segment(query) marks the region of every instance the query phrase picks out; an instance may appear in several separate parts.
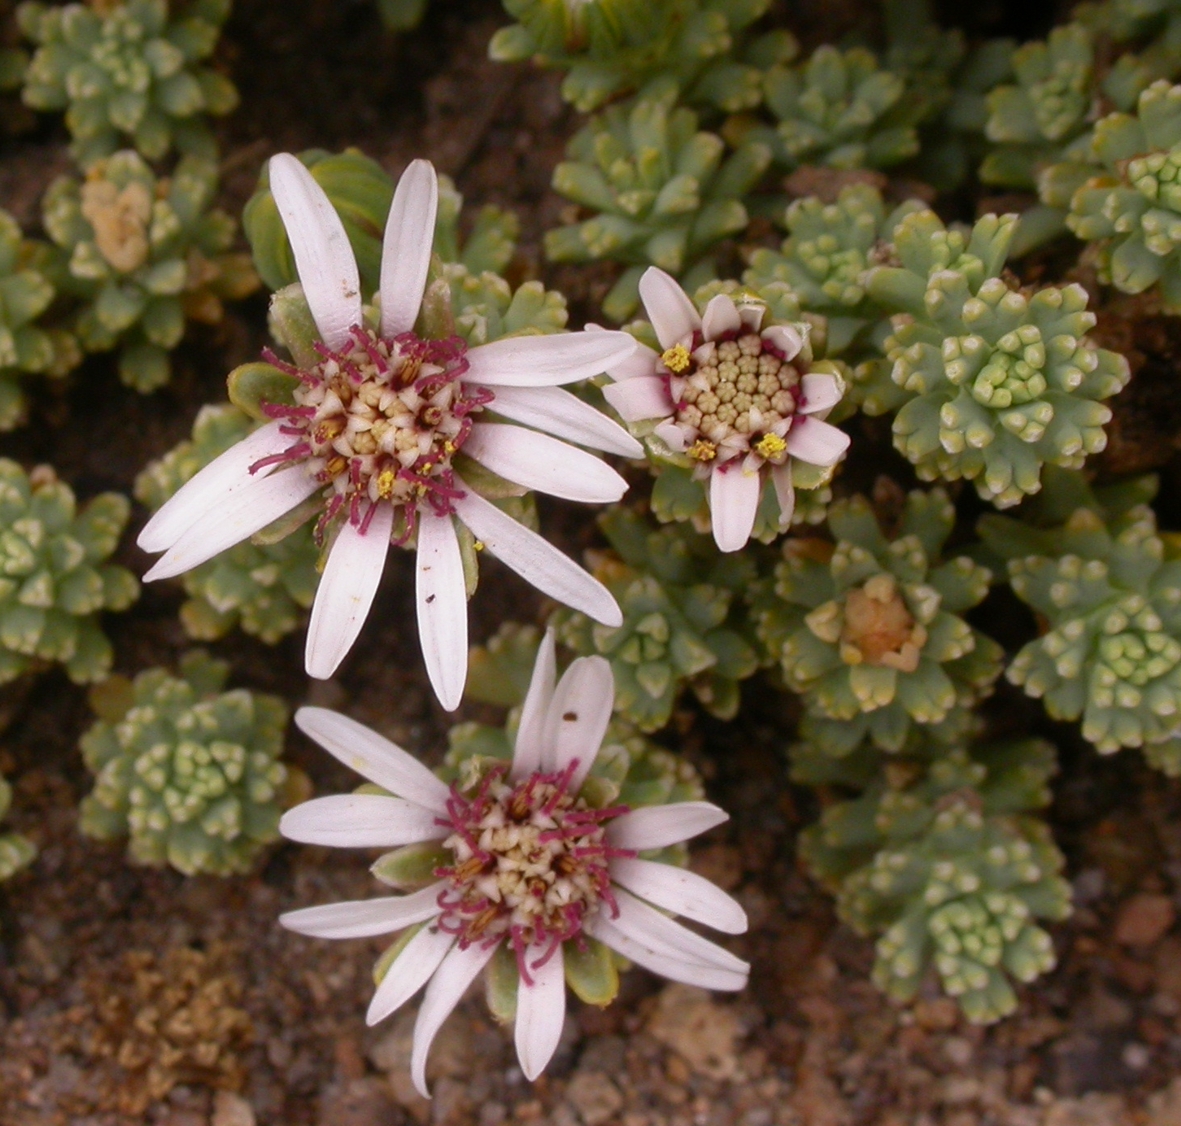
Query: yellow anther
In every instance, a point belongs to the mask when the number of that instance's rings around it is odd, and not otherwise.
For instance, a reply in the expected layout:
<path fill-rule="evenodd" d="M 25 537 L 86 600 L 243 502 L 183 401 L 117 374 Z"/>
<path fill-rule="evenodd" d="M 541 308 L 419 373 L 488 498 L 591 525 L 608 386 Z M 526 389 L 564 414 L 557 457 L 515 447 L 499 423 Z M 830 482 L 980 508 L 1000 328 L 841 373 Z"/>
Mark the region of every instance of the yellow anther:
<path fill-rule="evenodd" d="M 784 454 L 787 448 L 787 443 L 783 438 L 773 433 L 766 433 L 754 446 L 755 451 L 766 460 Z"/>
<path fill-rule="evenodd" d="M 473 547 L 475 551 L 479 552 L 485 550 L 485 543 L 477 539 L 473 543 Z"/>
<path fill-rule="evenodd" d="M 696 460 L 703 461 L 712 461 L 716 456 L 716 448 L 715 444 L 703 439 L 698 439 L 686 452 L 688 456 Z"/>
<path fill-rule="evenodd" d="M 379 496 L 384 499 L 389 499 L 392 495 L 396 479 L 396 475 L 393 470 L 387 468 L 383 470 L 378 474 L 376 482 L 377 491 Z"/>
<path fill-rule="evenodd" d="M 690 354 L 687 348 L 680 343 L 666 350 L 661 356 L 661 361 L 668 370 L 674 373 L 679 374 L 687 370 L 691 362 Z"/>

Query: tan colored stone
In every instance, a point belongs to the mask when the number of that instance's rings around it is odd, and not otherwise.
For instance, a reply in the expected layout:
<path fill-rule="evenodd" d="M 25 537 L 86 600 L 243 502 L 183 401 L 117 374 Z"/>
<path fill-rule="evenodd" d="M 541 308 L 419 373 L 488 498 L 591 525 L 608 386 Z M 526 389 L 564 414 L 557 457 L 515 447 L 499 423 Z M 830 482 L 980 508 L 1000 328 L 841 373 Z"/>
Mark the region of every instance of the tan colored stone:
<path fill-rule="evenodd" d="M 1176 915 L 1174 905 L 1169 897 L 1157 894 L 1136 894 L 1120 905 L 1115 924 L 1115 939 L 1123 945 L 1137 947 L 1153 946 L 1171 929 Z"/>
<path fill-rule="evenodd" d="M 731 1007 L 717 1003 L 707 991 L 681 984 L 674 984 L 664 988 L 646 1030 L 658 1041 L 679 1054 L 692 1070 L 709 1078 L 721 1080 L 733 1078 L 738 1072 L 737 1043 L 742 1033 L 740 1024 Z"/>

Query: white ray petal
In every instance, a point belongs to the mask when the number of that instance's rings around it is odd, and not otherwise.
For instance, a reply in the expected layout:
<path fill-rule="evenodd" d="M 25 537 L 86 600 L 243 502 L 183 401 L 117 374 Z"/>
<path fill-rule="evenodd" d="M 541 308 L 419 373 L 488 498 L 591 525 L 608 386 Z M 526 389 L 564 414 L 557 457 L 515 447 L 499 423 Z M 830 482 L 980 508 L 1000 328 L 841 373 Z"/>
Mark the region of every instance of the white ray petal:
<path fill-rule="evenodd" d="M 786 436 L 787 451 L 790 455 L 815 466 L 826 467 L 833 465 L 842 458 L 850 443 L 850 437 L 838 428 L 818 419 L 805 416 L 796 416 Z"/>
<path fill-rule="evenodd" d="M 632 422 L 651 419 L 671 417 L 675 409 L 664 381 L 658 376 L 646 374 L 605 385 L 602 390 L 607 402 L 627 421 Z"/>
<path fill-rule="evenodd" d="M 228 449 L 200 470 L 174 493 L 148 521 L 137 538 L 137 544 L 145 551 L 154 553 L 164 551 L 171 547 L 190 526 L 212 508 L 260 478 L 249 475 L 249 467 L 262 459 L 278 453 L 292 444 L 291 439 L 280 433 L 281 421 L 274 421 L 263 426 Z"/>
<path fill-rule="evenodd" d="M 434 811 L 402 798 L 372 794 L 343 794 L 316 798 L 298 805 L 283 815 L 279 827 L 282 835 L 297 842 L 335 847 L 394 847 L 446 838 L 450 828 L 439 824 L 439 817 Z"/>
<path fill-rule="evenodd" d="M 466 494 L 453 502 L 462 521 L 492 554 L 542 592 L 608 626 L 616 627 L 622 624 L 622 612 L 606 587 L 540 536 L 513 519 L 465 485 L 456 477 L 456 486 Z"/>
<path fill-rule="evenodd" d="M 613 859 L 610 866 L 611 876 L 615 882 L 655 906 L 729 934 L 746 932 L 748 925 L 746 913 L 734 899 L 704 877 L 678 866 L 635 858 L 624 857 Z"/>
<path fill-rule="evenodd" d="M 604 372 L 630 358 L 637 344 L 629 334 L 617 331 L 599 331 L 506 337 L 471 349 L 466 356 L 470 368 L 462 377 L 465 383 L 485 384 L 493 388 L 503 386 L 528 387 L 554 386 L 578 381 Z"/>
<path fill-rule="evenodd" d="M 570 794 L 578 792 L 598 753 L 611 716 L 614 702 L 614 680 L 610 663 L 602 657 L 594 656 L 575 659 L 557 684 L 548 712 L 543 755 L 543 770 L 561 773 L 577 758 L 578 763 L 568 787 Z"/>
<path fill-rule="evenodd" d="M 649 267 L 639 281 L 639 292 L 649 319 L 655 331 L 662 348 L 667 350 L 677 343 L 690 344 L 693 333 L 701 328 L 702 322 L 692 302 L 677 282 L 666 272 L 656 267 Z"/>
<path fill-rule="evenodd" d="M 202 517 L 190 525 L 176 541 L 144 576 L 145 582 L 168 578 L 187 571 L 251 536 L 299 504 L 321 487 L 300 463 L 265 476 L 258 476 L 224 500 L 207 509 Z"/>
<path fill-rule="evenodd" d="M 416 599 L 419 636 L 429 679 L 442 706 L 448 711 L 454 711 L 461 701 L 467 673 L 468 644 L 467 596 L 459 543 L 450 515 L 440 516 L 423 509 L 419 514 L 416 566 Z"/>
<path fill-rule="evenodd" d="M 339 349 L 347 342 L 350 328 L 361 323 L 361 298 L 358 268 L 341 219 L 323 190 L 303 164 L 294 156 L 282 152 L 269 160 L 269 180 L 271 191 L 290 242 L 297 270 L 310 311 L 324 342 L 332 349 Z"/>
<path fill-rule="evenodd" d="M 653 433 L 672 450 L 679 453 L 684 451 L 689 447 L 688 436 L 683 428 L 673 421 L 665 421 L 654 427 Z"/>
<path fill-rule="evenodd" d="M 749 973 L 749 965 L 729 951 L 680 924 L 615 884 L 613 890 L 620 914 L 611 920 L 618 928 L 653 949 L 678 959 L 739 973 Z"/>
<path fill-rule="evenodd" d="M 643 448 L 629 433 L 601 412 L 565 390 L 556 387 L 536 388 L 502 387 L 496 391 L 492 410 L 503 416 L 554 436 L 589 448 L 633 458 L 643 457 Z"/>
<path fill-rule="evenodd" d="M 553 629 L 546 630 L 536 657 L 529 688 L 523 704 L 517 731 L 511 774 L 512 779 L 516 781 L 542 768 L 546 722 L 555 689 L 556 669 L 555 639 Z"/>
<path fill-rule="evenodd" d="M 715 340 L 727 333 L 737 332 L 743 328 L 743 321 L 733 300 L 728 295 L 719 293 L 710 300 L 702 316 L 702 331 L 705 340 Z"/>
<path fill-rule="evenodd" d="M 297 711 L 294 718 L 297 726 L 343 764 L 377 785 L 430 811 L 437 816 L 445 814 L 450 792 L 447 786 L 425 765 L 397 745 L 355 720 L 325 708 L 304 706 Z"/>
<path fill-rule="evenodd" d="M 616 921 L 611 921 L 603 911 L 584 924 L 584 933 L 596 939 L 635 963 L 662 977 L 702 988 L 725 991 L 740 991 L 746 987 L 749 977 L 747 973 L 672 957 L 663 949 L 655 950 L 647 943 L 619 927 Z"/>
<path fill-rule="evenodd" d="M 409 1000 L 434 974 L 454 944 L 455 936 L 426 925 L 414 935 L 390 966 L 374 994 L 366 1015 L 366 1024 L 372 1026 L 389 1016 Z"/>
<path fill-rule="evenodd" d="M 305 662 L 308 675 L 318 679 L 326 679 L 333 674 L 350 650 L 363 626 L 379 587 L 388 551 L 394 516 L 392 504 L 379 503 L 364 533 L 347 518 L 332 546 L 315 596 L 308 628 L 305 651 Z"/>
<path fill-rule="evenodd" d="M 638 807 L 609 822 L 606 832 L 608 842 L 616 848 L 643 851 L 662 848 L 691 839 L 728 820 L 730 815 L 716 805 L 702 801 L 691 801 L 655 806 Z"/>
<path fill-rule="evenodd" d="M 429 161 L 417 158 L 406 168 L 397 185 L 384 232 L 380 279 L 381 335 L 387 338 L 410 331 L 417 320 L 429 267 L 437 214 L 438 188 L 435 170 Z"/>
<path fill-rule="evenodd" d="M 801 414 L 812 415 L 831 410 L 843 398 L 841 389 L 836 377 L 826 373 L 807 373 L 802 377 L 801 384 L 803 396 L 803 404 L 799 409 Z"/>
<path fill-rule="evenodd" d="M 780 510 L 778 526 L 780 531 L 786 531 L 790 528 L 795 505 L 795 493 L 790 459 L 784 464 L 772 467 L 771 474 Z"/>
<path fill-rule="evenodd" d="M 563 948 L 559 944 L 551 957 L 540 967 L 534 968 L 531 963 L 545 954 L 546 946 L 528 946 L 525 952 L 525 962 L 532 981 L 528 986 L 522 979 L 518 984 L 514 1038 L 521 1069 L 526 1079 L 532 1082 L 543 1072 L 556 1050 L 562 1034 L 566 1008 Z"/>
<path fill-rule="evenodd" d="M 660 354 L 637 340 L 633 353 L 629 356 L 606 369 L 611 378 L 618 381 L 623 381 L 637 376 L 653 374 Z M 589 322 L 585 327 L 586 332 L 602 332 L 611 331 Z"/>
<path fill-rule="evenodd" d="M 418 1012 L 414 1028 L 411 1067 L 412 1082 L 425 1099 L 430 1097 L 425 1075 L 426 1061 L 433 1040 L 442 1024 L 460 1002 L 467 989 L 491 958 L 497 946 L 493 944 L 486 947 L 473 945 L 464 950 L 453 948 L 444 959 L 432 978 Z"/>
<path fill-rule="evenodd" d="M 620 499 L 627 488 L 627 482 L 613 469 L 598 457 L 544 434 L 506 423 L 475 423 L 463 452 L 500 476 L 526 488 L 562 498 L 589 503 L 611 503 Z"/>
<path fill-rule="evenodd" d="M 739 550 L 746 546 L 754 526 L 762 488 L 761 475 L 757 472 L 747 472 L 735 458 L 732 467 L 726 470 L 714 469 L 710 474 L 710 506 L 712 527 L 715 541 L 720 551 L 731 552 Z"/>
<path fill-rule="evenodd" d="M 794 359 L 799 353 L 803 346 L 804 338 L 796 328 L 788 325 L 772 325 L 761 334 L 764 340 L 770 344 L 782 354 L 788 360 Z"/>
<path fill-rule="evenodd" d="M 284 913 L 279 918 L 280 924 L 288 929 L 307 936 L 329 939 L 345 939 L 386 934 L 433 918 L 439 914 L 438 896 L 449 885 L 440 881 L 409 895 L 384 897 L 366 900 L 346 901 L 315 906 Z"/>

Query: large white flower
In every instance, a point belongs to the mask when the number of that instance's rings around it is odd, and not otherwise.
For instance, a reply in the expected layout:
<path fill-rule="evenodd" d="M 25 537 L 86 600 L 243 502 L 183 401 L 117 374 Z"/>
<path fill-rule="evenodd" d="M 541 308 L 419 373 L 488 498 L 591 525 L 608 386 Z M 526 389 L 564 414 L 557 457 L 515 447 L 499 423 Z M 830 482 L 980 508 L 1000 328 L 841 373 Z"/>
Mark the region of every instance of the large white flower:
<path fill-rule="evenodd" d="M 481 545 L 543 592 L 607 625 L 620 625 L 622 616 L 611 594 L 570 559 L 480 495 L 458 476 L 451 461 L 459 449 L 497 475 L 527 489 L 594 504 L 619 500 L 626 482 L 602 460 L 566 442 L 635 457 L 642 449 L 622 428 L 559 386 L 592 376 L 629 357 L 636 343 L 624 333 L 569 333 L 505 338 L 467 350 L 462 339 L 424 340 L 414 334 L 430 260 L 438 198 L 437 177 L 429 161 L 413 161 L 397 185 L 385 231 L 380 282 L 380 332 L 364 327 L 358 269 L 341 220 L 322 189 L 296 157 L 281 153 L 270 160 L 270 186 L 290 240 L 303 290 L 322 342 L 316 346 L 321 360 L 310 370 L 286 369 L 299 378 L 294 405 L 268 407 L 273 419 L 201 470 L 158 510 L 137 540 L 143 550 L 165 553 L 144 577 L 158 580 L 185 572 L 252 535 L 319 492 L 325 500 L 318 533 L 336 533 L 311 612 L 306 652 L 308 674 L 328 678 L 350 650 L 373 603 L 389 546 L 416 537 L 418 626 L 430 681 L 445 709 L 457 708 L 465 684 L 468 646 L 464 572 L 454 519 L 460 519 Z"/>
<path fill-rule="evenodd" d="M 720 293 L 711 299 L 702 316 L 672 276 L 653 266 L 639 280 L 640 295 L 663 352 L 640 346 L 630 358 L 608 371 L 616 382 L 603 389 L 608 400 L 627 422 L 657 421 L 653 433 L 672 451 L 695 461 L 695 475 L 707 479 L 712 528 L 717 545 L 724 553 L 741 549 L 751 536 L 766 474 L 770 474 L 779 502 L 781 531 L 789 528 L 795 503 L 791 466 L 792 458 L 820 467 L 833 466 L 850 445 L 848 435 L 822 420 L 844 393 L 836 375 L 801 371 L 794 364 L 805 345 L 801 330 L 791 325 L 762 326 L 766 308 L 756 304 L 737 305 L 731 297 Z"/>
<path fill-rule="evenodd" d="M 593 938 L 647 969 L 674 980 L 713 989 L 740 990 L 748 981 L 749 965 L 668 917 L 673 913 L 728 933 L 745 932 L 748 920 L 739 904 L 707 880 L 682 868 L 637 857 L 637 853 L 680 843 L 728 819 L 723 810 L 701 801 L 637 808 L 592 808 L 578 795 L 599 751 L 612 710 L 615 687 L 609 663 L 599 656 L 576 660 L 556 684 L 553 634 L 549 634 L 539 652 L 520 721 L 511 765 L 492 771 L 465 793 L 446 785 L 411 755 L 352 720 L 326 709 L 303 707 L 295 717 L 301 729 L 346 764 L 395 796 L 356 794 L 312 799 L 285 814 L 279 828 L 284 835 L 300 842 L 343 847 L 396 847 L 431 841 L 441 844 L 451 860 L 435 871 L 436 883 L 410 894 L 312 907 L 282 915 L 282 925 L 306 935 L 333 939 L 371 936 L 417 928 L 387 968 L 368 1009 L 367 1023 L 376 1024 L 427 986 L 414 1029 L 411 1076 L 426 1096 L 425 1064 L 431 1043 L 440 1026 L 503 943 L 513 952 L 518 970 L 514 1037 L 522 1070 L 531 1080 L 541 1073 L 558 1045 L 565 1014 L 565 946 Z"/>

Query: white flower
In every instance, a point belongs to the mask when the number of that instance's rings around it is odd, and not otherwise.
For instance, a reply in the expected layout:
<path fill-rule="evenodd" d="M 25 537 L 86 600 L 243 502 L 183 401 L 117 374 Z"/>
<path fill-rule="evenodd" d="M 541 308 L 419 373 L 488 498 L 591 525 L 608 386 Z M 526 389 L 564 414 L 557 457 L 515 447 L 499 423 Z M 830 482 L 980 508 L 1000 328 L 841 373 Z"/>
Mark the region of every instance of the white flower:
<path fill-rule="evenodd" d="M 458 707 L 467 674 L 466 585 L 454 517 L 463 522 L 480 544 L 540 590 L 610 626 L 623 620 L 611 593 L 574 562 L 467 486 L 451 466 L 457 450 L 519 486 L 578 501 L 601 503 L 619 500 L 627 484 L 610 466 L 566 441 L 627 456 L 641 455 L 640 445 L 619 426 L 559 386 L 592 376 L 629 357 L 636 343 L 623 332 L 512 336 L 468 350 L 459 337 L 444 341 L 422 340 L 413 333 L 427 277 L 437 208 L 437 178 L 430 162 L 415 160 L 398 183 L 386 227 L 380 281 L 380 333 L 363 327 L 358 269 L 341 220 L 323 191 L 296 157 L 281 153 L 270 160 L 270 187 L 287 231 L 307 302 L 322 340 L 320 362 L 310 371 L 287 368 L 300 379 L 293 407 L 269 407 L 273 419 L 195 474 L 149 521 L 137 541 L 144 550 L 165 553 L 144 577 L 151 581 L 181 574 L 252 535 L 319 492 L 326 502 L 317 532 L 337 531 L 312 608 L 306 647 L 307 672 L 318 679 L 332 675 L 355 641 L 377 591 L 389 545 L 417 536 L 417 617 L 430 682 L 446 710 Z M 524 425 L 477 419 L 486 411 Z"/>
<path fill-rule="evenodd" d="M 395 847 L 431 841 L 441 844 L 454 860 L 436 871 L 437 882 L 411 894 L 313 907 L 284 914 L 280 922 L 301 934 L 327 938 L 374 936 L 420 926 L 389 966 L 368 1008 L 368 1024 L 383 1020 L 426 986 L 414 1029 L 411 1076 L 426 1097 L 425 1063 L 434 1035 L 502 943 L 514 953 L 519 975 L 514 1038 L 523 1073 L 531 1080 L 541 1073 L 558 1045 L 565 1014 L 564 944 L 591 937 L 645 968 L 674 980 L 713 989 L 738 990 L 747 984 L 749 965 L 668 917 L 667 911 L 731 934 L 746 931 L 747 919 L 739 904 L 707 880 L 679 867 L 638 858 L 636 853 L 680 843 L 728 819 L 723 810 L 701 801 L 637 808 L 592 809 L 577 795 L 596 758 L 613 708 L 614 686 L 609 663 L 599 656 L 576 660 L 556 684 L 553 633 L 541 645 L 521 717 L 511 766 L 492 772 L 466 794 L 447 786 L 411 755 L 352 720 L 325 709 L 304 707 L 295 715 L 298 726 L 333 755 L 394 796 L 356 794 L 314 799 L 286 813 L 279 827 L 284 836 L 306 843 L 344 847 Z"/>
<path fill-rule="evenodd" d="M 713 533 L 720 551 L 738 551 L 747 543 L 754 525 L 766 472 L 770 473 L 779 503 L 781 531 L 789 528 L 794 507 L 791 459 L 826 468 L 839 461 L 850 443 L 847 435 L 822 420 L 844 393 L 837 377 L 827 373 L 802 373 L 792 364 L 805 344 L 800 330 L 790 325 L 761 326 L 765 310 L 762 305 L 737 305 L 727 294 L 714 295 L 701 317 L 681 287 L 664 270 L 649 268 L 639 282 L 640 294 L 663 353 L 639 346 L 631 358 L 608 371 L 616 382 L 604 388 L 605 397 L 627 422 L 659 420 L 653 432 L 670 450 L 696 461 L 695 475 L 707 478 Z"/>

